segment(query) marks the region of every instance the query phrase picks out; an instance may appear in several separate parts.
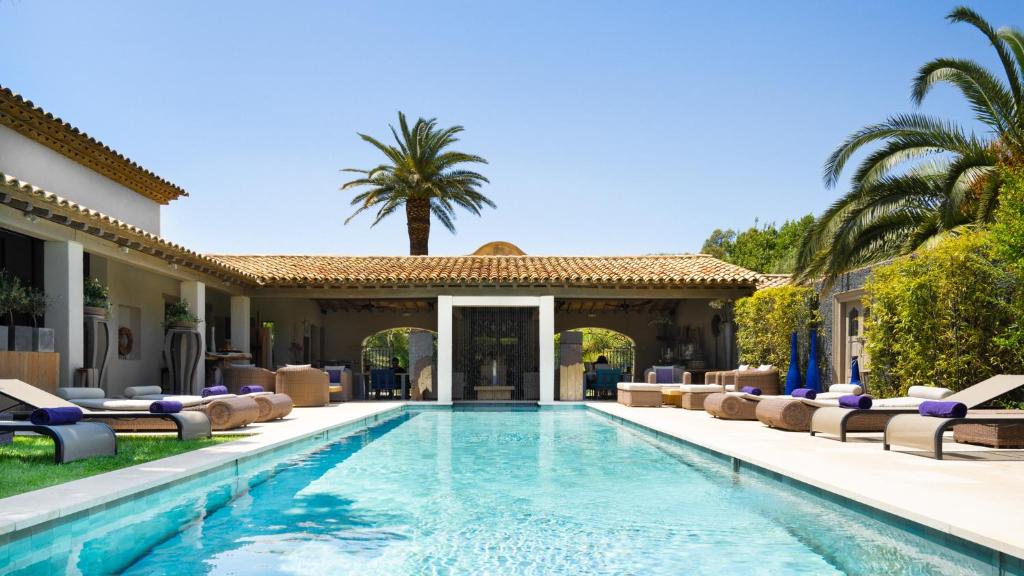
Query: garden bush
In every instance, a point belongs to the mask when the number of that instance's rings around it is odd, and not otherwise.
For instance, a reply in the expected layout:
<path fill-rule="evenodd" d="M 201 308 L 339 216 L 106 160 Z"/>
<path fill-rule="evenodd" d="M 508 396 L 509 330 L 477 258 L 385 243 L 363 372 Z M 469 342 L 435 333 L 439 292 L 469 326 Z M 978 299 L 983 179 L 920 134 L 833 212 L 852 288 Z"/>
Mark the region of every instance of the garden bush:
<path fill-rule="evenodd" d="M 865 286 L 869 312 L 865 325 L 866 345 L 872 369 L 870 386 L 874 395 L 891 396 L 904 395 L 910 385 L 931 385 L 960 390 L 996 373 L 1013 370 L 1020 365 L 1013 352 L 1003 343 L 1013 322 L 1013 310 L 1019 299 L 1019 278 L 997 255 L 992 232 L 975 231 L 952 236 L 875 270 Z"/>
<path fill-rule="evenodd" d="M 741 363 L 754 365 L 771 364 L 780 370 L 780 380 L 784 380 L 790 362 L 790 334 L 795 331 L 799 334 L 801 374 L 805 374 L 808 356 L 808 330 L 819 322 L 815 291 L 811 288 L 790 285 L 759 290 L 751 296 L 738 300 L 735 306 L 735 319 L 737 326 L 737 339 Z"/>

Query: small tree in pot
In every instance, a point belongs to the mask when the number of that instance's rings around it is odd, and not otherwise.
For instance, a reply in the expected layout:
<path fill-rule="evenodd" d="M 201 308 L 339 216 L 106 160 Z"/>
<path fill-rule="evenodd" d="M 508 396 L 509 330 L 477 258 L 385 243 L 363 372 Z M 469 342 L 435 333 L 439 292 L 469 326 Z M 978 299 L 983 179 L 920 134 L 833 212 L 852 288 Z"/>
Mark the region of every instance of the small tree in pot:
<path fill-rule="evenodd" d="M 6 270 L 0 270 L 0 313 L 7 318 L 7 329 L 3 333 L 6 340 L 1 348 L 5 350 L 13 350 L 15 339 L 14 331 L 15 323 L 14 315 L 25 307 L 27 293 L 19 278 L 15 276 Z"/>
<path fill-rule="evenodd" d="M 185 298 L 179 298 L 179 300 L 168 305 L 165 312 L 165 317 L 164 324 L 165 328 L 183 328 L 194 329 L 202 320 L 192 312 L 189 307 L 188 302 Z"/>
<path fill-rule="evenodd" d="M 88 278 L 84 280 L 83 293 L 84 314 L 88 316 L 97 316 L 102 318 L 106 317 L 110 308 L 110 301 L 108 288 L 95 278 Z"/>
<path fill-rule="evenodd" d="M 39 328 L 39 320 L 45 315 L 48 302 L 48 297 L 43 290 L 35 288 L 28 288 L 22 311 L 31 316 L 33 321 L 32 346 L 32 351 L 47 352 L 54 352 L 54 334 L 52 328 Z"/>

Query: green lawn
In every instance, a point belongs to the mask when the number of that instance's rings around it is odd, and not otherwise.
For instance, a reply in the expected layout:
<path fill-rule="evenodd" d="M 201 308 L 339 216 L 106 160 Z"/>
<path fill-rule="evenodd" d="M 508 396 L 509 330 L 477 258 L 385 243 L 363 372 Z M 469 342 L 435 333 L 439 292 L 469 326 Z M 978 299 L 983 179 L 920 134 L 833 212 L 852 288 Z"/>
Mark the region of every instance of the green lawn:
<path fill-rule="evenodd" d="M 118 455 L 110 457 L 95 457 L 60 465 L 54 464 L 53 459 L 54 444 L 51 440 L 37 437 L 15 436 L 13 444 L 0 446 L 0 499 L 5 497 L 110 471 L 237 439 L 243 436 L 216 436 L 210 439 L 180 441 L 171 436 L 118 436 Z"/>

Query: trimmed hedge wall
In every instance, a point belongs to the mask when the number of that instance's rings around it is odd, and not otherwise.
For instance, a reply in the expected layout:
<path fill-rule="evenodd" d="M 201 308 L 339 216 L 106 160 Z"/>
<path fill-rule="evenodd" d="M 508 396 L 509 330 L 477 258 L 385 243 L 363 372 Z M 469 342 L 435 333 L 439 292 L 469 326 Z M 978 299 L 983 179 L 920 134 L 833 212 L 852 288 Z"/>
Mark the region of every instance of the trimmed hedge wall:
<path fill-rule="evenodd" d="M 780 382 L 784 381 L 790 362 L 790 335 L 795 330 L 799 335 L 801 374 L 805 376 L 809 348 L 808 329 L 819 322 L 816 301 L 816 292 L 812 287 L 782 286 L 759 290 L 751 296 L 738 300 L 735 305 L 735 316 L 740 363 L 754 365 L 771 364 L 780 370 Z"/>

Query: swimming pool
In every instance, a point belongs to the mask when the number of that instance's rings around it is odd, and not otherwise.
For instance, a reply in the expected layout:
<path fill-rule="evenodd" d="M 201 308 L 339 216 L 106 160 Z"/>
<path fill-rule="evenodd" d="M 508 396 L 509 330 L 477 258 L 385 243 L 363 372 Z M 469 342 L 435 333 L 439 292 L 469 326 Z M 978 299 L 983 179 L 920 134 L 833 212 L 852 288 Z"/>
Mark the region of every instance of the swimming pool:
<path fill-rule="evenodd" d="M 728 461 L 620 424 L 591 410 L 405 410 L 375 425 L 326 443 L 311 440 L 248 465 L 246 471 L 224 470 L 53 527 L 6 546 L 5 573 L 256 574 L 978 574 L 991 570 L 982 555 L 941 545 L 919 533 L 873 519 L 823 497 L 751 472 L 736 474 Z"/>

